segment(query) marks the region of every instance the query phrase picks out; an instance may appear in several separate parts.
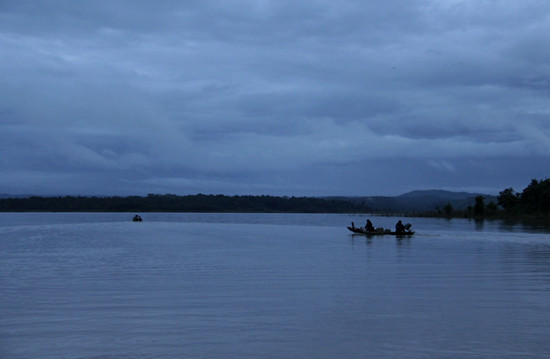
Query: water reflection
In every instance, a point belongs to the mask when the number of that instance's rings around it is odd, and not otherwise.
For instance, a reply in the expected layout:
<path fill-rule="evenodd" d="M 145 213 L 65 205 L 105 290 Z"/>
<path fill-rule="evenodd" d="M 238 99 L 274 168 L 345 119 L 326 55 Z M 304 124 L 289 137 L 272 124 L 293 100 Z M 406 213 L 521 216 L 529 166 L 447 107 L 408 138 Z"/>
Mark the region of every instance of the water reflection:
<path fill-rule="evenodd" d="M 465 225 L 469 230 L 471 229 L 480 232 L 494 231 L 499 232 L 512 232 L 516 233 L 520 232 L 535 233 L 550 233 L 550 220 L 544 219 L 533 219 L 529 220 L 511 219 L 492 219 L 488 218 L 484 219 L 473 219 L 469 218 L 465 219 L 459 218 L 454 218 L 450 219 L 446 218 L 432 220 L 430 227 L 436 222 L 441 228 L 456 231 L 461 225 Z M 420 225 L 425 224 L 423 219 L 419 218 L 418 220 L 424 222 Z M 423 228 L 420 226 L 416 226 L 416 228 Z"/>
<path fill-rule="evenodd" d="M 410 246 L 412 237 L 410 236 L 406 236 L 408 237 L 397 237 L 396 239 L 396 243 L 398 247 L 405 246 Z"/>
<path fill-rule="evenodd" d="M 367 236 L 360 234 L 352 234 L 351 236 L 353 245 L 357 243 L 361 243 L 364 241 L 368 246 L 372 245 L 373 241 L 373 237 L 371 236 Z"/>
<path fill-rule="evenodd" d="M 483 231 L 484 229 L 485 221 L 482 219 L 476 219 L 474 220 L 475 224 L 475 227 L 476 231 Z"/>
<path fill-rule="evenodd" d="M 413 237 L 414 236 L 371 236 L 359 234 L 351 234 L 351 241 L 352 245 L 364 243 L 368 246 L 372 246 L 375 241 L 386 242 L 390 241 L 394 241 L 398 248 L 403 247 L 410 247 Z"/>
<path fill-rule="evenodd" d="M 525 220 L 513 219 L 505 219 L 499 221 L 499 226 L 501 230 L 508 231 L 525 231 L 542 232 L 550 232 L 550 220 L 538 219 Z"/>
<path fill-rule="evenodd" d="M 411 247 L 411 237 L 409 236 L 407 237 L 398 237 L 395 239 L 396 249 L 396 253 L 397 257 L 400 262 L 409 255 Z"/>

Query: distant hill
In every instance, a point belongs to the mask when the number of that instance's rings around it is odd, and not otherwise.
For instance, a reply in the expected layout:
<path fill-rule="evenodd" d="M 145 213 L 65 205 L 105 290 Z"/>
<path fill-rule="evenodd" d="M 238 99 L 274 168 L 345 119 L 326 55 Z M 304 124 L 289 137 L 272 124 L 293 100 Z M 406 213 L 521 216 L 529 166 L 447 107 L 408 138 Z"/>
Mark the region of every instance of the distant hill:
<path fill-rule="evenodd" d="M 476 196 L 481 195 L 485 198 L 485 203 L 492 201 L 497 202 L 496 197 L 480 193 L 456 192 L 441 190 L 417 190 L 397 196 L 376 196 L 354 197 L 333 197 L 334 199 L 347 200 L 363 204 L 374 212 L 419 212 L 432 211 L 439 207 L 442 208 L 449 202 L 455 210 L 463 210 L 470 206 L 474 205 Z"/>
<path fill-rule="evenodd" d="M 457 192 L 442 190 L 416 190 L 397 196 L 397 198 L 417 198 L 422 197 L 443 198 L 447 200 L 452 199 L 458 200 L 475 197 L 479 195 L 487 196 L 485 194 L 477 193 L 461 192 Z"/>

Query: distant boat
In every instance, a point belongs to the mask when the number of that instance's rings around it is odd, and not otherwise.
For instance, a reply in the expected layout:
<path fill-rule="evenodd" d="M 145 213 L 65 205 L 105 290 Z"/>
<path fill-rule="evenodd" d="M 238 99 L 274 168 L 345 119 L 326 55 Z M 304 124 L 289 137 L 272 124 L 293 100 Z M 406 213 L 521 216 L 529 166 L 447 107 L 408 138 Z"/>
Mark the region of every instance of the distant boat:
<path fill-rule="evenodd" d="M 387 230 L 381 231 L 367 231 L 365 228 L 361 227 L 352 227 L 348 226 L 347 229 L 355 233 L 362 234 L 369 236 L 382 235 L 406 236 L 411 236 L 416 232 L 412 231 L 406 231 L 402 233 L 398 233 L 394 231 Z"/>

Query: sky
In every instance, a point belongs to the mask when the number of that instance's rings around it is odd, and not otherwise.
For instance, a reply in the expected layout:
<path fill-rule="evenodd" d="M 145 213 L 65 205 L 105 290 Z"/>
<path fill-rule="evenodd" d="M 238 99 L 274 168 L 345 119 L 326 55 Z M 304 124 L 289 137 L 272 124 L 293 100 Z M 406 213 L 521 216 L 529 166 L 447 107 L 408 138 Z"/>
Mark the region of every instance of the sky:
<path fill-rule="evenodd" d="M 0 0 L 0 193 L 50 195 L 145 195 L 150 193 L 303 196 L 345 196 L 398 195 L 412 190 L 438 189 L 496 194 L 509 186 L 520 192 L 534 179 L 550 178 L 550 2 L 546 0 L 410 0 L 332 1 L 244 0 L 196 1 L 174 0 Z"/>

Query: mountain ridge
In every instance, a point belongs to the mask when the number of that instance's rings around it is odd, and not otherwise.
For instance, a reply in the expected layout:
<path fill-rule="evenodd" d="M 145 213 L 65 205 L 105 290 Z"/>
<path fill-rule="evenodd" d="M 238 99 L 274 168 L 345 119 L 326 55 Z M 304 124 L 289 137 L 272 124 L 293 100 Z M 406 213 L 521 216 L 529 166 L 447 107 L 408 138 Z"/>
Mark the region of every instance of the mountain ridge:
<path fill-rule="evenodd" d="M 399 195 L 394 197 L 403 198 L 422 197 L 429 196 L 445 198 L 462 199 L 474 197 L 479 195 L 486 196 L 490 195 L 480 193 L 464 192 L 466 191 L 457 192 L 445 190 L 439 190 L 433 189 L 431 190 L 416 190 Z"/>
<path fill-rule="evenodd" d="M 475 204 L 475 198 L 480 195 L 484 197 L 486 203 L 493 202 L 497 203 L 497 197 L 490 195 L 480 193 L 462 192 L 456 192 L 444 190 L 415 190 L 396 196 L 360 196 L 338 197 L 329 197 L 334 199 L 347 200 L 363 204 L 374 212 L 418 212 L 433 211 L 444 206 L 449 203 L 456 210 L 463 210 Z"/>

